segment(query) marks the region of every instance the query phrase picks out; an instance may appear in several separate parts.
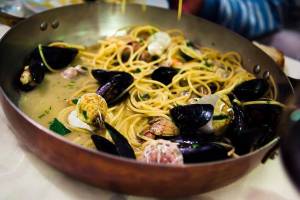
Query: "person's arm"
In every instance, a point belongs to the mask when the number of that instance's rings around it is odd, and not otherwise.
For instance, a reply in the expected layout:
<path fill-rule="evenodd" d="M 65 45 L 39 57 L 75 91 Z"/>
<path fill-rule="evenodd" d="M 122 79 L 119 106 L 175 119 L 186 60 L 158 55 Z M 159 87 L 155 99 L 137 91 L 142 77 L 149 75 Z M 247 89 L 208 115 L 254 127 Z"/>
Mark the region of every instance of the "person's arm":
<path fill-rule="evenodd" d="M 197 8 L 196 5 L 190 6 L 193 10 L 183 9 L 184 12 L 192 13 L 225 26 L 249 38 L 254 38 L 271 32 L 281 27 L 282 21 L 282 15 L 284 4 L 284 0 L 185 0 L 183 8 L 188 8 L 192 2 L 200 2 Z M 169 0 L 174 4 L 175 1 Z"/>
<path fill-rule="evenodd" d="M 279 28 L 282 24 L 283 17 L 282 15 L 284 4 L 284 0 L 246 0 L 242 1 L 236 0 L 214 0 L 219 2 L 219 7 L 216 22 L 221 24 L 249 38 L 253 38 L 261 36 L 272 32 Z M 204 17 L 206 15 L 201 15 Z M 205 9 L 205 7 L 202 8 Z"/>

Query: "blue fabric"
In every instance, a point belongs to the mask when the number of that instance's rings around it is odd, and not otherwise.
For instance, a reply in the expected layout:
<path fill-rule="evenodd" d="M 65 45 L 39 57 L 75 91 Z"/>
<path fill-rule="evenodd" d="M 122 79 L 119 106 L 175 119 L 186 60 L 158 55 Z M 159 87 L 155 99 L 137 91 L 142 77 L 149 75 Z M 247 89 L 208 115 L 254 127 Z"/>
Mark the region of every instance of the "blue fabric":
<path fill-rule="evenodd" d="M 199 11 L 199 16 L 223 25 L 249 38 L 253 38 L 272 32 L 277 29 L 282 25 L 283 16 L 282 12 L 285 5 L 285 0 L 205 0 L 202 8 L 200 12 Z"/>

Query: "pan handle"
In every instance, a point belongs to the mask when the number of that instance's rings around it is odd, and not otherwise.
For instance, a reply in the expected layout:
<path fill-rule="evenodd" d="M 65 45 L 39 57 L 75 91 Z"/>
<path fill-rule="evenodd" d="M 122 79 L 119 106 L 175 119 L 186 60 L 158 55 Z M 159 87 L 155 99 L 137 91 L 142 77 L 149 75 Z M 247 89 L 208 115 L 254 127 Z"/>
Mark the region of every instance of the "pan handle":
<path fill-rule="evenodd" d="M 22 17 L 19 17 L 12 15 L 2 12 L 0 12 L 0 23 L 11 27 L 14 26 L 18 23 L 24 20 L 26 18 Z"/>

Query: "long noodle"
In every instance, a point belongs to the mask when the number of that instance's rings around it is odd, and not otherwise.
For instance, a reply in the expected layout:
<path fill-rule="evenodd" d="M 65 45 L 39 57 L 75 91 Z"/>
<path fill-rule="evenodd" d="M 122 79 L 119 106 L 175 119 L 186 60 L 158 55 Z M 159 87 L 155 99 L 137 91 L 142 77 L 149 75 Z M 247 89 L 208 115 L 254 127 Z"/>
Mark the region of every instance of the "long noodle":
<path fill-rule="evenodd" d="M 111 124 L 125 136 L 133 147 L 137 156 L 141 154 L 145 140 L 140 137 L 151 118 L 159 116 L 170 119 L 169 110 L 175 106 L 188 104 L 191 98 L 200 97 L 214 93 L 225 94 L 229 92 L 238 84 L 247 80 L 253 79 L 255 76 L 248 72 L 242 67 L 240 55 L 236 52 L 232 51 L 223 53 L 211 48 L 196 48 L 190 45 L 180 30 L 171 30 L 167 31 L 171 38 L 171 43 L 166 51 L 160 56 L 153 60 L 147 62 L 142 59 L 143 53 L 147 50 L 148 38 L 144 38 L 144 35 L 150 35 L 161 30 L 156 27 L 148 26 L 138 26 L 127 28 L 127 34 L 122 36 L 111 36 L 99 41 L 97 45 L 90 48 L 83 47 L 82 45 L 77 45 L 65 43 L 52 43 L 51 46 L 59 46 L 74 47 L 79 49 L 79 58 L 90 71 L 93 69 L 101 69 L 123 71 L 130 73 L 134 78 L 134 82 L 127 90 L 129 93 L 129 97 L 120 103 L 110 108 L 106 117 L 106 121 Z M 151 80 L 151 73 L 161 65 L 171 65 L 173 68 L 178 69 L 178 73 L 173 77 L 172 81 L 169 85 L 165 85 L 157 81 Z M 70 99 L 78 98 L 85 93 L 91 92 L 95 92 L 99 86 L 91 77 L 83 86 L 70 97 Z M 66 111 L 64 108 L 59 115 L 63 123 L 70 127 L 65 119 Z M 136 51 L 129 43 L 137 42 L 141 45 Z M 78 137 L 75 141 L 85 144 L 91 145 L 89 141 L 82 142 Z M 128 58 L 125 60 L 121 58 L 126 50 Z M 191 58 L 189 61 L 185 60 L 183 54 Z M 78 134 L 78 128 L 73 134 Z M 86 135 L 86 130 L 81 132 Z M 109 139 L 108 134 L 103 134 Z"/>

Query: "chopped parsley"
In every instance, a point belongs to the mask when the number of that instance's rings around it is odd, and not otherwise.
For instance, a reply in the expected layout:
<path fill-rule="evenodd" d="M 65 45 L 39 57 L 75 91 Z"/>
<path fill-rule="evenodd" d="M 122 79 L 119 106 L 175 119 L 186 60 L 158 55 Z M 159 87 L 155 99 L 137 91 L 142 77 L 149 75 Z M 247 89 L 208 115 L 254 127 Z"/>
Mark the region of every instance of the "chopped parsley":
<path fill-rule="evenodd" d="M 51 106 L 47 109 L 40 115 L 37 117 L 40 119 L 44 117 L 49 114 L 52 108 Z"/>
<path fill-rule="evenodd" d="M 150 95 L 146 93 L 146 94 L 141 95 L 143 96 L 139 96 L 142 101 L 144 101 L 150 99 Z"/>
<path fill-rule="evenodd" d="M 200 145 L 198 144 L 192 144 L 192 148 L 194 149 L 200 147 Z"/>
<path fill-rule="evenodd" d="M 137 69 L 132 72 L 135 73 L 140 73 L 141 71 L 140 67 L 139 69 L 138 67 Z"/>
<path fill-rule="evenodd" d="M 88 111 L 83 110 L 82 112 L 85 119 L 87 120 L 88 119 L 87 112 Z"/>
<path fill-rule="evenodd" d="M 76 98 L 74 99 L 72 99 L 72 103 L 76 105 L 78 103 L 78 99 Z"/>
<path fill-rule="evenodd" d="M 212 67 L 213 65 L 212 61 L 207 59 L 204 59 L 204 65 L 207 67 Z"/>
<path fill-rule="evenodd" d="M 63 136 L 71 132 L 70 130 L 65 127 L 62 123 L 55 118 L 54 119 L 50 124 L 49 129 Z"/>

